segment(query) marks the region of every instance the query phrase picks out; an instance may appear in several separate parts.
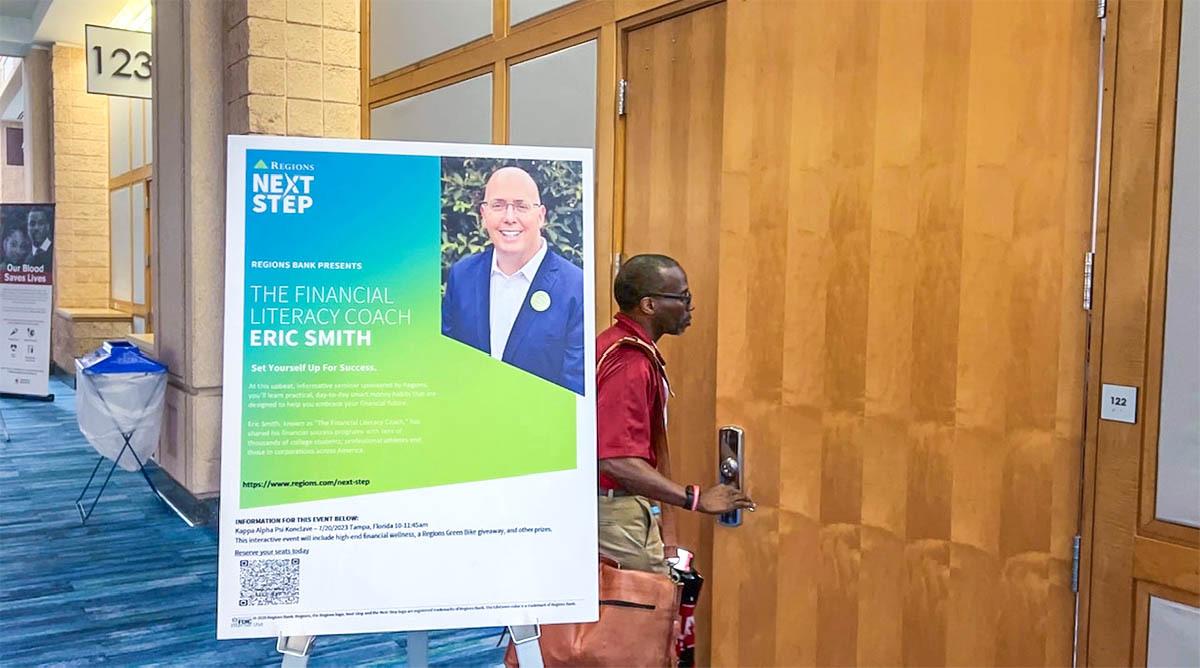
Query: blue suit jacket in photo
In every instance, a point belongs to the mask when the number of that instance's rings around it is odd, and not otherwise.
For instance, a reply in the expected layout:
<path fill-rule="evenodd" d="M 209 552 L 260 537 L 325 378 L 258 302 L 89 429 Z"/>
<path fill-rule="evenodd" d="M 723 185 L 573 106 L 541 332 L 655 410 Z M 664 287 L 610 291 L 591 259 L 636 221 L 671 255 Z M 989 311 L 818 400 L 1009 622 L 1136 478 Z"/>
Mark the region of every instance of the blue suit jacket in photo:
<path fill-rule="evenodd" d="M 505 347 L 503 361 L 583 395 L 584 343 L 584 291 L 582 270 L 549 248 L 527 292 Z M 442 334 L 490 354 L 490 279 L 493 249 L 489 250 L 460 259 L 450 269 L 442 305 Z M 531 297 L 541 290 L 550 296 L 550 306 L 544 311 L 537 311 L 530 304 Z"/>

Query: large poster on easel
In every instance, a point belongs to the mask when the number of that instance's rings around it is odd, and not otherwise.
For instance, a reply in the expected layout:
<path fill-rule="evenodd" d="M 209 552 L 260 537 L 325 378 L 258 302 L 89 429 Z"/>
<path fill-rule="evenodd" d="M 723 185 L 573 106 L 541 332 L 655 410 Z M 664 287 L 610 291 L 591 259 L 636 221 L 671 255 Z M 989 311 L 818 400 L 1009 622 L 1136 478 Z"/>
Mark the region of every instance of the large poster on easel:
<path fill-rule="evenodd" d="M 590 150 L 270 137 L 230 137 L 228 152 L 218 638 L 267 637 L 592 621 L 597 617 L 592 158 Z"/>
<path fill-rule="evenodd" d="M 0 337 L 0 393 L 44 397 L 49 395 L 50 335 L 53 287 L 54 204 L 0 204 Z"/>

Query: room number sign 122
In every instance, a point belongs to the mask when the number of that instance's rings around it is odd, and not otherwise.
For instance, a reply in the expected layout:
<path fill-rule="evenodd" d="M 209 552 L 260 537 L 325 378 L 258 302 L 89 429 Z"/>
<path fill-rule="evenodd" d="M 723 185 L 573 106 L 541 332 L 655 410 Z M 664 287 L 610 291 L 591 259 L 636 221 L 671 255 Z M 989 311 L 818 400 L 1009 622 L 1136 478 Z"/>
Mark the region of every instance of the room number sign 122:
<path fill-rule="evenodd" d="M 1109 384 L 1102 384 L 1101 399 L 1101 419 L 1132 424 L 1136 423 L 1137 409 L 1137 387 Z"/>

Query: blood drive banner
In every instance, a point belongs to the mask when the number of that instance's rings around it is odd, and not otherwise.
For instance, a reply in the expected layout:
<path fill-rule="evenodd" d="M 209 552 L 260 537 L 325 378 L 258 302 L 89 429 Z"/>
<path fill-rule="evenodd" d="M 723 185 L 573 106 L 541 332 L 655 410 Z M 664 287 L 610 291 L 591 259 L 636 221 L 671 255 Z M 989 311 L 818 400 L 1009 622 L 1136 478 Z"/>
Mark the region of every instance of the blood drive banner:
<path fill-rule="evenodd" d="M 268 637 L 596 621 L 597 617 L 592 154 L 591 150 L 232 135 L 228 143 L 218 638 Z"/>
<path fill-rule="evenodd" d="M 0 336 L 0 393 L 45 397 L 49 394 L 50 336 L 53 282 L 54 204 L 0 204 Z"/>

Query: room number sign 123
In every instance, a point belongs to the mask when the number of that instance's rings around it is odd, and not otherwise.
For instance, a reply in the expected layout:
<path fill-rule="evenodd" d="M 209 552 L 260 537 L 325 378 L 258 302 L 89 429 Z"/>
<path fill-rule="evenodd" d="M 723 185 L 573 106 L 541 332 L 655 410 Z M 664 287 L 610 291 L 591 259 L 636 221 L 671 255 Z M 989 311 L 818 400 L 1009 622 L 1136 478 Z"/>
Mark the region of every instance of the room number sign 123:
<path fill-rule="evenodd" d="M 111 76 L 116 77 L 147 79 L 151 79 L 151 55 L 146 51 L 138 51 L 132 54 L 126 48 L 118 47 L 111 50 L 108 59 L 110 63 L 118 63 L 117 67 L 111 71 Z M 104 47 L 98 45 L 92 47 L 95 54 L 96 74 L 103 76 L 105 72 L 104 64 L 105 58 L 103 53 Z M 132 67 L 130 63 L 136 63 Z"/>
<path fill-rule="evenodd" d="M 87 89 L 89 93 L 116 96 L 149 99 L 151 95 L 153 71 L 152 38 L 150 33 L 92 25 L 86 25 L 85 29 L 87 62 Z"/>

